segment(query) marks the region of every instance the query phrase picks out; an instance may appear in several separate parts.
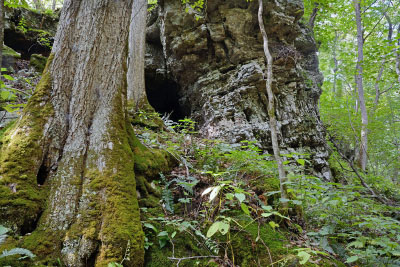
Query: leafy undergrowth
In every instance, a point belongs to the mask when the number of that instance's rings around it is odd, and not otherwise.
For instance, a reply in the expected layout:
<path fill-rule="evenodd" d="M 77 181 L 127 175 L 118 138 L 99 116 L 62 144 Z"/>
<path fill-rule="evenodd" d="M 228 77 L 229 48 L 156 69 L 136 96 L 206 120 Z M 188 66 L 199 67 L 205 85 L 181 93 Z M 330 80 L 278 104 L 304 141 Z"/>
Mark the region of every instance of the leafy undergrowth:
<path fill-rule="evenodd" d="M 279 198 L 279 182 L 276 165 L 271 156 L 262 152 L 254 142 L 246 141 L 236 144 L 229 144 L 220 140 L 207 140 L 196 137 L 194 122 L 188 119 L 181 120 L 178 124 L 164 118 L 165 126 L 163 130 L 156 130 L 151 126 L 158 114 L 149 112 L 139 112 L 135 130 L 142 143 L 151 148 L 163 149 L 175 157 L 180 164 L 170 173 L 160 173 L 160 178 L 150 182 L 160 199 L 158 203 L 140 200 L 142 212 L 142 221 L 146 236 L 146 266 L 294 266 L 298 265 L 315 266 L 337 266 L 344 265 L 336 260 L 336 253 L 331 253 L 318 246 L 306 233 L 303 214 L 304 203 L 300 199 L 294 185 L 300 175 L 292 175 L 291 188 L 292 200 Z M 294 172 L 303 172 L 307 155 L 293 154 L 286 156 L 286 162 Z M 289 214 L 281 214 L 279 207 L 282 201 L 290 202 Z"/>
<path fill-rule="evenodd" d="M 275 163 L 270 155 L 263 153 L 254 142 L 246 141 L 239 144 L 231 144 L 218 140 L 208 140 L 197 137 L 194 122 L 188 119 L 176 123 L 164 118 L 164 124 L 157 113 L 148 110 L 137 112 L 133 122 L 136 135 L 143 145 L 156 151 L 163 151 L 180 164 L 171 171 L 165 171 L 154 176 L 156 169 L 146 170 L 147 162 L 138 164 L 144 176 L 137 176 L 142 225 L 145 232 L 146 266 L 342 266 L 400 266 L 400 237 L 399 208 L 394 206 L 400 195 L 398 186 L 378 177 L 366 176 L 365 181 L 391 205 L 384 205 L 373 198 L 353 173 L 346 171 L 345 162 L 337 160 L 337 154 L 333 153 L 331 165 L 337 182 L 329 182 L 305 174 L 308 165 L 307 154 L 283 154 L 289 177 L 288 184 L 290 199 L 280 199 L 279 182 Z M 284 215 L 279 208 L 282 202 L 289 202 L 289 213 Z M 123 266 L 121 262 L 109 266 Z"/>

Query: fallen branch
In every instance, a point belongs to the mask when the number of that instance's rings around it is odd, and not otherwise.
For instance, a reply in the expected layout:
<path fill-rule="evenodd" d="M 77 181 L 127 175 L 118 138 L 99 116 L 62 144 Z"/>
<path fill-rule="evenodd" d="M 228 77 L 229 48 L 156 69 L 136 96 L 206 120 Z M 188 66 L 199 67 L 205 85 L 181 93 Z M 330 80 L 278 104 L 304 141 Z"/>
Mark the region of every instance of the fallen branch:
<path fill-rule="evenodd" d="M 199 259 L 204 258 L 220 258 L 220 256 L 215 256 L 211 255 L 209 256 L 198 256 L 184 257 L 180 258 L 172 257 L 168 257 L 168 259 L 172 260 L 176 260 L 178 261 L 176 266 L 179 266 L 180 262 L 183 260 Z"/>
<path fill-rule="evenodd" d="M 372 195 L 375 198 L 385 205 L 389 205 L 387 201 L 373 190 L 365 181 L 362 176 L 357 170 L 354 166 L 353 162 L 346 157 L 346 156 L 342 154 L 338 146 L 335 142 L 333 138 L 330 136 L 329 140 L 330 140 L 336 149 L 339 154 L 344 160 L 348 162 L 349 165 L 353 171 L 359 179 L 363 187 L 365 187 Z"/>

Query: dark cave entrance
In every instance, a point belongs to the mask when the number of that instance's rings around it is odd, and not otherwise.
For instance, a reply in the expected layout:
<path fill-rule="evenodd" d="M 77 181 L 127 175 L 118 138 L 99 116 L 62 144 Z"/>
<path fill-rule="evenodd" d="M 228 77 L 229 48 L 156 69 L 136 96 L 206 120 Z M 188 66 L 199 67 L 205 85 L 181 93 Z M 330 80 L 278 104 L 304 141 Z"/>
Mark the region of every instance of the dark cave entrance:
<path fill-rule="evenodd" d="M 150 104 L 156 111 L 162 115 L 166 114 L 170 114 L 169 119 L 177 122 L 182 119 L 189 115 L 188 109 L 184 108 L 180 100 L 181 98 L 179 85 L 174 81 L 170 79 L 163 77 L 154 77 L 151 75 L 146 75 L 145 78 L 146 88 L 146 92 L 148 100 Z"/>

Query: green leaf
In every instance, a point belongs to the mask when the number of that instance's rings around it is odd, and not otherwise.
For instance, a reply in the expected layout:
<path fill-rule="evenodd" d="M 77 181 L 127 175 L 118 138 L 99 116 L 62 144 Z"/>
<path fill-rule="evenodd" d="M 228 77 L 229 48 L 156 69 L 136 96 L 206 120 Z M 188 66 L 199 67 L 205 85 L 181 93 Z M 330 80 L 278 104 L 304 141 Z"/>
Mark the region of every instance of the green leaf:
<path fill-rule="evenodd" d="M 7 228 L 1 225 L 0 226 L 0 235 L 3 235 L 9 232 L 10 229 Z"/>
<path fill-rule="evenodd" d="M 245 214 L 250 216 L 250 212 L 248 207 L 245 203 L 241 203 L 241 208 Z"/>
<path fill-rule="evenodd" d="M 234 194 L 230 193 L 228 193 L 225 195 L 226 199 L 231 200 L 233 200 L 234 196 Z"/>
<path fill-rule="evenodd" d="M 263 209 L 266 211 L 272 211 L 273 210 L 272 206 L 262 206 L 262 210 Z"/>
<path fill-rule="evenodd" d="M 207 232 L 207 235 L 205 235 L 209 238 L 210 238 L 219 230 L 220 224 L 222 222 L 216 221 L 218 222 L 215 222 L 212 224 Z"/>
<path fill-rule="evenodd" d="M 9 91 L 4 90 L 0 92 L 0 98 L 5 100 L 9 99 L 9 98 L 11 94 L 11 92 Z"/>
<path fill-rule="evenodd" d="M 13 81 L 15 79 L 11 76 L 6 74 L 3 74 L 3 76 L 5 79 Z"/>
<path fill-rule="evenodd" d="M 350 245 L 349 243 L 347 247 L 351 247 L 354 246 L 356 248 L 362 248 L 364 247 L 364 243 L 360 241 L 354 241 L 350 243 Z"/>
<path fill-rule="evenodd" d="M 228 223 L 222 222 L 219 225 L 219 230 L 222 235 L 224 235 L 229 231 L 230 225 Z"/>
<path fill-rule="evenodd" d="M 345 262 L 346 263 L 352 263 L 358 260 L 360 258 L 357 256 L 352 256 L 348 258 L 347 258 Z"/>
<path fill-rule="evenodd" d="M 307 263 L 311 256 L 310 254 L 304 251 L 300 251 L 300 253 L 299 251 L 297 255 L 300 259 L 300 264 L 303 265 L 306 263 Z"/>
<path fill-rule="evenodd" d="M 0 258 L 3 258 L 8 256 L 21 255 L 26 256 L 19 259 L 27 257 L 32 258 L 36 257 L 36 255 L 34 254 L 29 250 L 22 248 L 14 248 L 8 251 L 8 250 L 1 251 L 3 252 L 0 254 Z"/>
<path fill-rule="evenodd" d="M 241 204 L 245 199 L 245 194 L 241 193 L 235 193 L 235 196 L 239 201 Z"/>
<path fill-rule="evenodd" d="M 272 215 L 272 213 L 262 213 L 261 216 L 264 217 L 268 217 Z"/>
<path fill-rule="evenodd" d="M 150 229 L 154 230 L 156 233 L 157 231 L 156 227 L 149 223 L 144 223 L 143 226 Z"/>
<path fill-rule="evenodd" d="M 302 201 L 296 200 L 291 200 L 291 202 L 295 205 L 302 205 Z"/>
<path fill-rule="evenodd" d="M 275 223 L 274 221 L 270 221 L 269 224 L 275 231 L 275 228 L 279 227 L 279 224 Z"/>
<path fill-rule="evenodd" d="M 296 162 L 303 166 L 305 165 L 305 160 L 303 159 L 299 159 L 295 160 L 298 161 Z"/>
<path fill-rule="evenodd" d="M 166 236 L 168 236 L 168 232 L 167 231 L 164 231 L 160 232 L 157 236 L 161 237 Z"/>

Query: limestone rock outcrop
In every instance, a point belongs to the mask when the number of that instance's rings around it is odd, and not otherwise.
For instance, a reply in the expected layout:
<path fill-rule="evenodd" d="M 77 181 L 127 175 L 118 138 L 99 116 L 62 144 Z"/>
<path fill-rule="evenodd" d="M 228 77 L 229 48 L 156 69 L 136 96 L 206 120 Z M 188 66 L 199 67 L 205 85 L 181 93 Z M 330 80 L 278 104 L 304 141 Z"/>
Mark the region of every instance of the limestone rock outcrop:
<path fill-rule="evenodd" d="M 177 0 L 164 0 L 148 17 L 146 65 L 146 85 L 148 91 L 157 90 L 161 95 L 163 90 L 169 90 L 169 85 L 164 87 L 159 84 L 174 84 L 181 115 L 191 116 L 198 123 L 200 132 L 206 138 L 222 138 L 232 142 L 238 142 L 244 140 L 255 140 L 264 151 L 272 153 L 267 110 L 267 99 L 263 71 L 265 67 L 261 35 L 257 24 L 257 1 L 248 2 L 244 0 L 222 0 L 208 1 L 203 11 L 199 13 Z M 301 19 L 303 12 L 303 2 L 299 0 L 275 0 L 265 2 L 264 20 L 274 60 L 273 72 L 274 76 L 273 85 L 277 106 L 276 110 L 279 132 L 279 140 L 282 151 L 291 152 L 309 153 L 311 160 L 310 172 L 326 179 L 330 179 L 330 172 L 327 160 L 329 156 L 325 140 L 325 132 L 319 117 L 318 103 L 321 92 L 322 76 L 318 69 L 317 47 L 311 31 Z"/>

